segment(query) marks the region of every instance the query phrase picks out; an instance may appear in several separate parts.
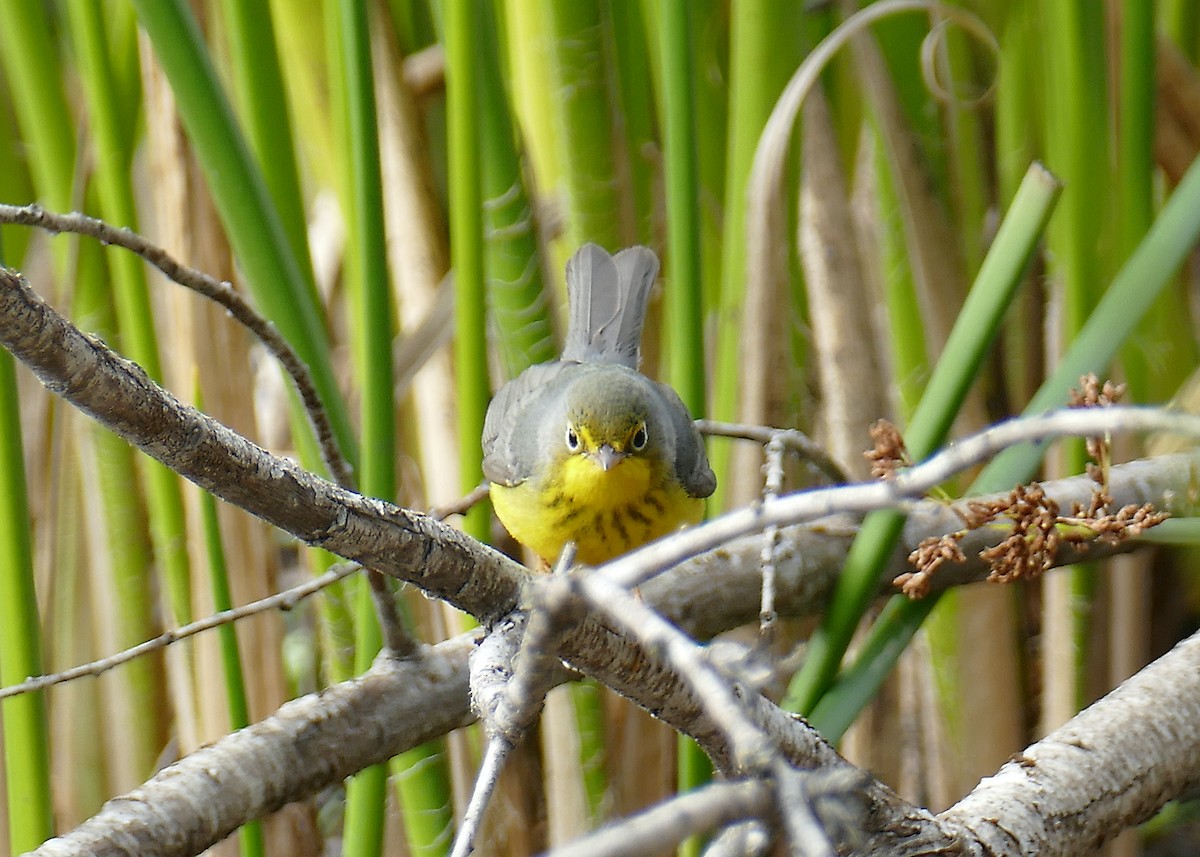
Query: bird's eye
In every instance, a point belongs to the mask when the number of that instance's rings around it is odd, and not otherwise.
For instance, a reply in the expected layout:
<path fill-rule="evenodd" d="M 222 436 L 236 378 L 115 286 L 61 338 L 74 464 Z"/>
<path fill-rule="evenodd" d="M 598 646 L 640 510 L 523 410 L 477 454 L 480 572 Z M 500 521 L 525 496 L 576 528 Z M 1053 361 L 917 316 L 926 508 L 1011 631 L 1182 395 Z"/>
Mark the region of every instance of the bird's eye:
<path fill-rule="evenodd" d="M 570 451 L 575 452 L 580 449 L 580 440 L 578 435 L 572 426 L 568 426 L 565 437 L 566 445 Z"/>
<path fill-rule="evenodd" d="M 648 442 L 648 436 L 646 427 L 643 423 L 637 429 L 633 435 L 631 441 L 631 446 L 634 451 L 639 451 L 644 450 Z"/>

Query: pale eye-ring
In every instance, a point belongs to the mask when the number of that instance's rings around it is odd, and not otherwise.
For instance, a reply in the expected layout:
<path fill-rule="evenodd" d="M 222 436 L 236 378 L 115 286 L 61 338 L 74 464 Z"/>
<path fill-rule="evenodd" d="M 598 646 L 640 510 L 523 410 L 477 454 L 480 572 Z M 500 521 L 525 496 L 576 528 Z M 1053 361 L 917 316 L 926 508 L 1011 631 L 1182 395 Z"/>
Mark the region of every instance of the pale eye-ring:
<path fill-rule="evenodd" d="M 646 426 L 643 422 L 636 430 L 631 439 L 631 448 L 635 451 L 639 451 L 644 450 L 648 442 L 648 435 Z"/>
<path fill-rule="evenodd" d="M 578 435 L 573 426 L 568 425 L 565 438 L 567 448 L 572 452 L 577 452 L 580 448 L 580 440 Z"/>

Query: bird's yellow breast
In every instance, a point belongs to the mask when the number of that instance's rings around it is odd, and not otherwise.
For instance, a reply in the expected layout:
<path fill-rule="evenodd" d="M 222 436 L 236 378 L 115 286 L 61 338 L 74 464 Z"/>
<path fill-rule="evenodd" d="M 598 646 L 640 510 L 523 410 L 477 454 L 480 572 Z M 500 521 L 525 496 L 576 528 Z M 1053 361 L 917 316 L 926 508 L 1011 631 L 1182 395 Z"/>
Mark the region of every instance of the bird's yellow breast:
<path fill-rule="evenodd" d="M 591 565 L 599 564 L 671 532 L 685 524 L 698 522 L 703 514 L 703 500 L 689 496 L 666 466 L 646 457 L 632 456 L 606 471 L 585 455 L 569 455 L 554 463 L 541 478 L 532 478 L 515 486 L 491 485 L 491 496 L 496 513 L 511 535 L 547 562 L 552 564 L 568 541 L 576 542 L 578 561 Z"/>

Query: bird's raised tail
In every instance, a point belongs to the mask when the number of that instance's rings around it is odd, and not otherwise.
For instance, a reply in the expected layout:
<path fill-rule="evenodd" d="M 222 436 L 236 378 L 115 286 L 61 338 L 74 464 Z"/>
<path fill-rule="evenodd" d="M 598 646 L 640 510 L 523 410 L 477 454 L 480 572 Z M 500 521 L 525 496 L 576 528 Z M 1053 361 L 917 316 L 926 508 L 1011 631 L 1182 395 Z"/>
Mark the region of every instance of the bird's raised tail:
<path fill-rule="evenodd" d="M 643 246 L 628 248 L 612 256 L 599 246 L 589 243 L 580 248 L 568 262 L 566 270 L 569 312 L 567 333 L 561 360 L 579 362 L 594 361 L 618 363 L 637 370 L 640 360 L 640 344 L 650 290 L 659 269 L 659 260 L 652 250 Z"/>

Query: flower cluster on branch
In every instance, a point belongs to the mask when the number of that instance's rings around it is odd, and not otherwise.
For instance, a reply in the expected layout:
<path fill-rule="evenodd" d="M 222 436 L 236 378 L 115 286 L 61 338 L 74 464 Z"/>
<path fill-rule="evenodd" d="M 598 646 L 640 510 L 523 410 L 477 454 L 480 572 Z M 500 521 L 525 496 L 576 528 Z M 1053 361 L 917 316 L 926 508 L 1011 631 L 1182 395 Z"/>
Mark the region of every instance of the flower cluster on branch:
<path fill-rule="evenodd" d="M 915 570 L 898 575 L 893 581 L 908 598 L 923 598 L 929 593 L 931 576 L 947 562 L 961 563 L 967 560 L 960 544 L 967 534 L 986 526 L 1004 526 L 1011 529 L 1007 538 L 978 552 L 990 569 L 987 581 L 1003 583 L 1032 578 L 1055 566 L 1063 544 L 1080 547 L 1099 539 L 1112 545 L 1136 537 L 1170 517 L 1149 503 L 1126 505 L 1115 509 L 1107 478 L 1111 459 L 1111 445 L 1107 436 L 1086 437 L 1086 449 L 1091 460 L 1086 471 L 1096 484 L 1087 507 L 1075 502 L 1066 516 L 1038 482 L 1017 486 L 1005 497 L 968 502 L 963 513 L 964 527 L 956 532 L 924 539 L 908 557 Z M 1119 402 L 1125 387 L 1106 380 L 1102 386 L 1094 373 L 1083 377 L 1079 390 L 1072 390 L 1070 401 L 1071 408 L 1107 407 Z M 890 463 L 886 473 L 892 474 L 904 448 L 895 427 L 888 424 L 892 431 L 871 430 L 877 447 L 866 455 L 874 461 Z"/>

